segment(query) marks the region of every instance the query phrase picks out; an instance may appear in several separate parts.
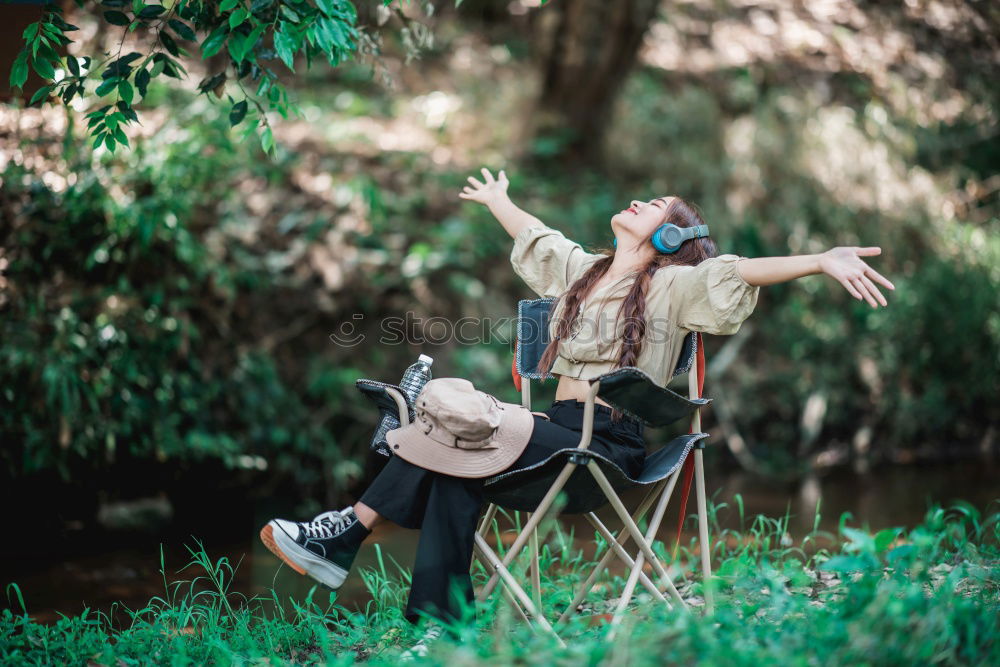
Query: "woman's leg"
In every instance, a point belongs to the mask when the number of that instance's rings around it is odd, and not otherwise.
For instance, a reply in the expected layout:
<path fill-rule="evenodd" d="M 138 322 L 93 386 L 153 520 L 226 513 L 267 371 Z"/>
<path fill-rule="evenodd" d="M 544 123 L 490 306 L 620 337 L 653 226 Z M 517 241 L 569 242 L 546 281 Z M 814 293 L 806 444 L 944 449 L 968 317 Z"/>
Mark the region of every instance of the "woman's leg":
<path fill-rule="evenodd" d="M 473 538 L 482 503 L 482 480 L 457 478 L 427 470 L 394 456 L 367 489 L 355 507 L 358 518 L 376 516 L 402 526 L 421 530 L 414 567 L 409 598 L 405 615 L 413 623 L 423 615 L 429 615 L 446 621 L 461 617 L 462 606 L 472 601 L 472 589 L 469 567 L 471 562 Z"/>
<path fill-rule="evenodd" d="M 475 532 L 483 501 L 482 480 L 459 478 L 431 472 L 432 478 L 420 534 L 405 617 L 415 623 L 423 614 L 447 621 L 459 620 L 462 616 L 463 608 L 472 603 L 474 598 L 470 570 Z"/>
<path fill-rule="evenodd" d="M 371 508 L 359 500 L 353 507 L 354 512 L 358 519 L 369 531 L 373 530 L 375 526 L 383 522 L 384 518 Z"/>
<path fill-rule="evenodd" d="M 261 531 L 260 536 L 266 547 L 300 574 L 309 575 L 334 590 L 344 582 L 362 543 L 371 532 L 371 528 L 383 517 L 406 527 L 418 528 L 422 522 L 431 480 L 429 472 L 393 457 L 372 483 L 357 506 L 338 511 L 324 512 L 308 522 L 298 522 L 273 518 Z"/>

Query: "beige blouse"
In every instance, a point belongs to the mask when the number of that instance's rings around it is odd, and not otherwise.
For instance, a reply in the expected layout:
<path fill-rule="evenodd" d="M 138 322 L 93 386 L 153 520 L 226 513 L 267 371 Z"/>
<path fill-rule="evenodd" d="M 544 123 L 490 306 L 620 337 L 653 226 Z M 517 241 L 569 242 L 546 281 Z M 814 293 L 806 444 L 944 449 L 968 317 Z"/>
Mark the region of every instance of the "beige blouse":
<path fill-rule="evenodd" d="M 679 358 L 685 336 L 692 331 L 727 335 L 735 333 L 756 306 L 759 289 L 743 280 L 735 268 L 742 257 L 728 254 L 708 259 L 695 266 L 670 266 L 661 268 L 654 274 L 647 294 L 646 315 L 646 336 L 636 365 L 661 386 L 666 386 Z M 552 373 L 576 378 L 589 379 L 613 370 L 618 358 L 624 322 L 614 323 L 619 309 L 634 278 L 630 276 L 594 291 L 587 296 L 581 308 L 582 315 L 570 336 L 561 342 Z M 515 237 L 510 259 L 515 272 L 541 297 L 558 297 L 595 262 L 604 255 L 586 253 L 579 244 L 569 240 L 557 230 L 544 226 L 532 226 L 524 229 Z M 560 303 L 550 323 L 550 335 L 555 335 L 555 322 L 561 317 L 564 303 Z"/>

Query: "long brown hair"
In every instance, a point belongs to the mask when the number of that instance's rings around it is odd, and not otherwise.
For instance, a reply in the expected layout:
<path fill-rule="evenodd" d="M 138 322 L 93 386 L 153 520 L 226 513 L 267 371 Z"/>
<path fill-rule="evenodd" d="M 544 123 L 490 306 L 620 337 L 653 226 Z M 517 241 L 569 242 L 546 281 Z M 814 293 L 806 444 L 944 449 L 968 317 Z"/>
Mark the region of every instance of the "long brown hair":
<path fill-rule="evenodd" d="M 653 275 L 660 268 L 673 265 L 696 265 L 708 258 L 717 256 L 717 249 L 710 237 L 686 240 L 677 252 L 670 254 L 657 252 L 647 265 L 636 272 L 635 278 L 616 316 L 615 331 L 623 317 L 622 345 L 615 368 L 635 365 L 640 355 L 646 331 L 646 295 Z M 546 377 L 551 375 L 550 371 L 558 352 L 560 343 L 572 333 L 573 327 L 580 315 L 579 308 L 582 301 L 600 279 L 606 274 L 612 263 L 614 250 L 605 249 L 600 252 L 606 256 L 593 264 L 552 306 L 552 313 L 563 303 L 562 315 L 556 319 L 554 336 L 543 353 L 538 365 Z M 705 224 L 701 216 L 692 205 L 677 196 L 668 203 L 665 221 L 681 227 L 690 227 Z M 615 419 L 621 415 L 615 410 Z"/>

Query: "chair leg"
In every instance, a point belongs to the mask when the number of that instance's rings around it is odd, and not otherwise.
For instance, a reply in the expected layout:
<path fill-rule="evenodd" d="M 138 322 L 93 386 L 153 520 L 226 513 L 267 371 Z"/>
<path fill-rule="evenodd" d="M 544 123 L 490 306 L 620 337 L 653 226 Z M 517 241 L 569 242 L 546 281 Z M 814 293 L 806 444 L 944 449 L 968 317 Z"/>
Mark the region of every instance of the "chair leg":
<path fill-rule="evenodd" d="M 596 462 L 592 461 L 587 464 L 589 469 L 604 492 L 625 527 L 629 532 L 660 578 L 662 583 L 667 586 L 669 592 L 683 609 L 687 609 L 687 605 L 677 590 L 664 567 L 647 542 L 636 524 L 631 518 L 627 510 L 601 469 Z"/>
<path fill-rule="evenodd" d="M 489 547 L 483 538 L 477 534 L 473 537 L 482 554 L 494 570 L 494 577 L 498 576 L 518 600 L 528 615 L 536 621 L 540 626 L 554 637 L 562 648 L 565 644 L 542 614 L 537 609 L 527 594 L 509 571 L 506 566 Z"/>
<path fill-rule="evenodd" d="M 709 539 L 707 508 L 704 472 L 703 451 L 700 447 L 695 452 L 695 465 L 696 487 L 699 522 L 699 537 L 703 575 L 703 584 L 706 612 L 711 615 L 714 610 L 713 592 L 710 585 L 711 573 L 711 547 Z"/>
<path fill-rule="evenodd" d="M 625 564 L 631 570 L 635 568 L 636 562 L 626 550 L 618 542 L 610 531 L 596 516 L 592 513 L 587 515 L 587 518 L 603 537 L 611 546 L 615 553 Z M 662 593 L 641 569 L 641 566 L 638 570 L 639 582 L 643 584 L 651 594 L 659 600 L 671 607 L 669 602 Z M 590 591 L 588 587 L 584 595 Z"/>
<path fill-rule="evenodd" d="M 491 502 L 477 530 L 478 534 L 485 536 L 497 512 L 497 505 Z"/>
<path fill-rule="evenodd" d="M 511 563 L 524 547 L 529 538 L 531 531 L 535 530 L 555 501 L 566 482 L 578 465 L 574 463 L 567 463 L 521 531 L 503 558 L 502 563 L 505 569 L 509 567 Z M 492 593 L 499 581 L 498 574 L 495 572 L 479 594 L 479 600 L 485 600 Z"/>
<path fill-rule="evenodd" d="M 612 619 L 612 630 L 608 638 L 613 638 L 617 627 L 620 623 L 624 612 L 631 600 L 638 577 L 642 572 L 645 557 L 644 553 L 639 553 L 636 558 L 625 587 Z M 661 495 L 649 523 L 645 536 L 645 543 L 652 544 L 661 523 L 673 489 L 673 482 L 676 482 L 676 474 L 672 479 L 669 487 L 666 492 Z"/>
<path fill-rule="evenodd" d="M 540 567 L 539 558 L 539 548 L 538 529 L 536 528 L 531 531 L 530 541 L 530 556 L 531 560 L 530 567 L 530 574 L 532 587 L 533 599 L 537 607 L 541 609 Z M 529 521 L 531 515 L 529 513 Z"/>
<path fill-rule="evenodd" d="M 515 608 L 519 616 L 530 625 L 530 619 L 521 606 L 513 593 L 507 587 L 501 586 L 500 590 L 507 599 L 510 605 Z M 482 548 L 479 544 L 474 544 L 474 552 L 477 558 L 484 564 L 484 568 L 488 567 L 489 559 Z"/>
<path fill-rule="evenodd" d="M 477 533 L 481 536 L 485 536 L 495 516 L 497 509 L 497 505 L 491 502 L 484 516 L 477 529 Z M 470 570 L 474 567 L 477 559 L 484 563 L 478 553 L 474 548 L 470 566 Z"/>
<path fill-rule="evenodd" d="M 604 570 L 613 556 L 618 554 L 619 550 L 624 552 L 623 546 L 631 536 L 629 532 L 623 529 L 619 531 L 617 537 L 607 541 L 611 544 L 612 540 L 617 547 L 609 549 L 594 568 L 586 581 L 580 588 L 574 599 L 559 618 L 557 624 L 565 623 L 593 588 L 597 578 Z M 661 481 L 653 487 L 640 504 L 636 511 L 632 514 L 632 519 L 637 522 L 642 519 L 666 483 Z M 596 521 L 601 523 L 593 513 L 588 513 L 588 518 L 592 523 Z"/>

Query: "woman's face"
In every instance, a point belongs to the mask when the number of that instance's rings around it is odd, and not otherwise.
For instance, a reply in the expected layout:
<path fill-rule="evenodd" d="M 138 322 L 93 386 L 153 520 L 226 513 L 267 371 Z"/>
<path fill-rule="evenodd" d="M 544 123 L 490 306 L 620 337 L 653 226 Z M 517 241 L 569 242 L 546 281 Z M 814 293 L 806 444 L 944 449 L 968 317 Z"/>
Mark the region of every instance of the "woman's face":
<path fill-rule="evenodd" d="M 614 215 L 611 219 L 611 225 L 618 243 L 618 248 L 631 248 L 638 242 L 646 241 L 651 238 L 656 229 L 666 221 L 667 209 L 673 197 L 668 196 L 654 199 L 647 202 L 633 200 L 628 208 Z"/>

